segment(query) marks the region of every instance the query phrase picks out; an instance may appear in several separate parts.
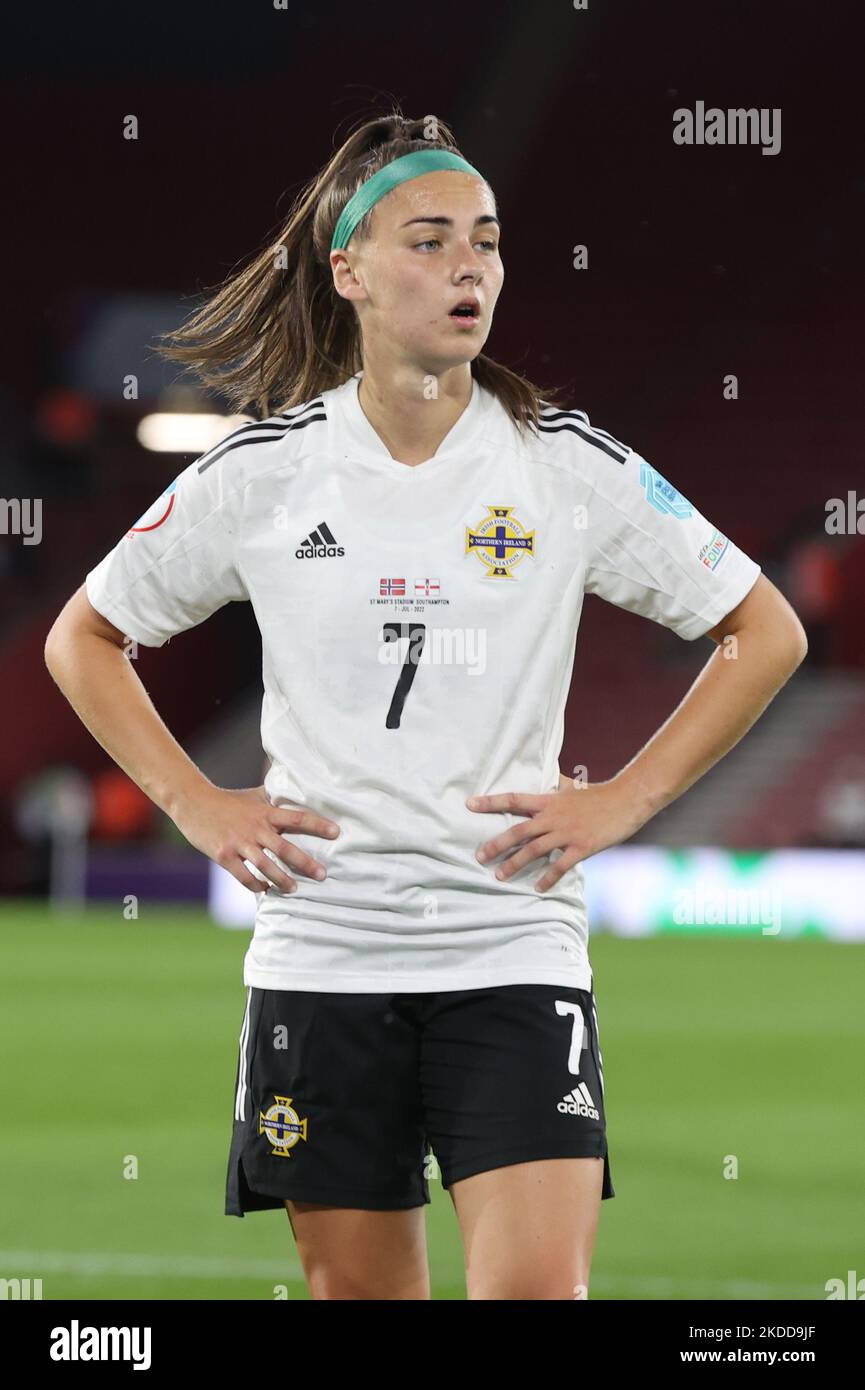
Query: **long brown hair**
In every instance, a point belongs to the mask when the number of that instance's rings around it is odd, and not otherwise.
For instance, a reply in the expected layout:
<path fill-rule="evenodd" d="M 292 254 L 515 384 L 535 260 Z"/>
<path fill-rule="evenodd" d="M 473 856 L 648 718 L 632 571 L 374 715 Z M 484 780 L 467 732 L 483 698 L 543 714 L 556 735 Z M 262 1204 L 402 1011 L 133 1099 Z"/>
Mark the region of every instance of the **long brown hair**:
<path fill-rule="evenodd" d="M 363 121 L 326 165 L 297 195 L 281 232 L 244 270 L 230 278 L 177 331 L 161 335 L 168 345 L 156 344 L 157 353 L 186 365 L 207 389 L 216 390 L 234 409 L 260 419 L 308 401 L 324 391 L 342 384 L 363 367 L 359 322 L 352 305 L 335 292 L 329 258 L 332 236 L 341 211 L 363 182 L 394 159 L 432 145 L 460 153 L 449 128 L 432 115 L 414 122 L 393 109 L 388 115 Z M 470 365 L 473 377 L 496 396 L 519 428 L 537 428 L 539 403 L 557 404 L 554 391 L 546 391 L 481 352 Z M 358 224 L 354 234 L 364 240 L 371 235 L 371 210 Z"/>

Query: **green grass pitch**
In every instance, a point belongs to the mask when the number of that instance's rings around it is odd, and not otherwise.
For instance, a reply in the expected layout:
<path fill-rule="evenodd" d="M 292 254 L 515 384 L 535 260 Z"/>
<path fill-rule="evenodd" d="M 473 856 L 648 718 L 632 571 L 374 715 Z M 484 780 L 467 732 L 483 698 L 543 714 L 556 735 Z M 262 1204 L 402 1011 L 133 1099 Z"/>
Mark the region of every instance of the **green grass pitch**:
<path fill-rule="evenodd" d="M 282 1211 L 251 1213 L 243 1221 L 223 1215 L 224 1183 L 233 1108 L 237 1041 L 245 1000 L 241 964 L 249 933 L 219 930 L 199 910 L 143 908 L 137 922 L 103 906 L 62 917 L 33 902 L 0 909 L 0 996 L 2 1000 L 0 1278 L 41 1278 L 44 1299 L 271 1299 L 278 1284 L 295 1300 L 308 1297 L 287 1218 Z M 666 937 L 634 941 L 598 934 L 591 947 L 605 1071 L 608 1135 L 615 1199 L 603 1202 L 589 1296 L 602 1299 L 824 1299 L 827 1279 L 865 1276 L 865 1133 L 861 1084 L 865 1038 L 862 980 L 865 948 L 815 939 Z M 433 1298 L 465 1298 L 461 1244 L 450 1197 L 434 1182 L 427 1211 Z M 126 1154 L 139 1158 L 139 1178 L 123 1179 Z M 738 1158 L 738 1178 L 723 1177 L 727 1155 Z"/>

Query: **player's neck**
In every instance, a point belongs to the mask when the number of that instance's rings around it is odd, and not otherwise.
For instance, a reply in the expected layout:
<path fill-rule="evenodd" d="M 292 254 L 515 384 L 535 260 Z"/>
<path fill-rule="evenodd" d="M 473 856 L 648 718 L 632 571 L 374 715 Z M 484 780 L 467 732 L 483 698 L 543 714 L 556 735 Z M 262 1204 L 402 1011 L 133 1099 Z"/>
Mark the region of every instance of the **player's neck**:
<path fill-rule="evenodd" d="M 427 397 L 430 377 L 413 374 L 382 375 L 366 366 L 358 386 L 358 401 L 367 419 L 392 457 L 408 466 L 419 464 L 432 458 L 471 400 L 473 386 L 469 364 L 438 377 L 436 397 Z"/>

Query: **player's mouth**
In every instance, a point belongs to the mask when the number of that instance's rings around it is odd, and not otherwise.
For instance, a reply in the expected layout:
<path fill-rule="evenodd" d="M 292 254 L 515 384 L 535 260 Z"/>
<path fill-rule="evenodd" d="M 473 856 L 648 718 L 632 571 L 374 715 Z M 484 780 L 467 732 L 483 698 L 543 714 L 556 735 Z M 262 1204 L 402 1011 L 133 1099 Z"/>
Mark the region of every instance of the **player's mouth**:
<path fill-rule="evenodd" d="M 467 326 L 475 326 L 480 320 L 480 308 L 479 301 L 473 297 L 468 297 L 459 301 L 448 314 L 454 321 Z"/>

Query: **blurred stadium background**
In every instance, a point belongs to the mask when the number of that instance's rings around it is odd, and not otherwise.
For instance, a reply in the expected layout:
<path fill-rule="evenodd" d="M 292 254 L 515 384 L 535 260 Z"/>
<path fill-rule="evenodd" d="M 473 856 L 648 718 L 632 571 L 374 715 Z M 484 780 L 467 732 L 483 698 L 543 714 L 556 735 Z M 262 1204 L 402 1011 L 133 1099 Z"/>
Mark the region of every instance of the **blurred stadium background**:
<path fill-rule="evenodd" d="M 152 352 L 152 342 L 275 230 L 296 187 L 328 158 L 333 132 L 393 94 L 408 116 L 435 112 L 452 125 L 465 155 L 488 173 L 503 215 L 506 283 L 487 351 L 547 386 L 567 385 L 571 404 L 638 450 L 760 564 L 798 610 L 811 641 L 808 659 L 741 745 L 630 843 L 586 863 L 616 1200 L 603 1206 L 592 1292 L 598 1298 L 822 1298 L 826 1279 L 865 1272 L 861 1079 L 865 918 L 865 535 L 856 530 L 857 487 L 864 495 L 861 260 L 865 185 L 844 14 L 730 4 L 694 15 L 686 5 L 506 8 L 467 45 L 458 7 L 398 13 L 333 4 L 300 14 L 223 5 L 155 12 L 125 40 L 109 6 L 18 12 L 3 61 L 22 194 L 10 219 L 0 416 L 4 532 L 0 538 L 0 894 L 2 1028 L 0 1278 L 42 1277 L 45 1298 L 271 1298 L 275 1283 L 306 1297 L 287 1221 L 279 1215 L 221 1216 L 251 896 L 194 850 L 103 753 L 54 686 L 42 659 L 47 629 L 86 573 L 228 420 Z M 601 781 L 623 765 L 675 707 L 711 651 L 588 596 L 580 631 L 561 767 Z M 160 651 L 139 650 L 137 670 L 167 725 L 213 781 L 231 787 L 261 782 L 259 634 L 247 605 L 231 605 Z M 782 109 L 783 149 L 675 147 L 671 113 L 696 102 Z M 449 1200 L 434 1181 L 429 1227 L 435 1297 L 464 1297 L 459 1236 Z M 836 535 L 825 526 L 830 498 L 842 499 L 854 522 Z M 572 269 L 572 247 L 588 246 L 589 270 Z M 739 1156 L 739 1180 L 722 1181 L 723 1159 Z M 137 1182 L 122 1177 L 128 1154 L 141 1163 Z M 128 115 L 138 117 L 138 139 L 122 137 Z M 723 396 L 727 375 L 738 378 L 738 399 Z"/>

